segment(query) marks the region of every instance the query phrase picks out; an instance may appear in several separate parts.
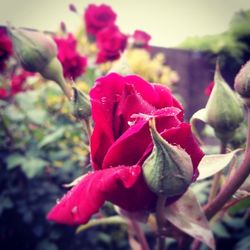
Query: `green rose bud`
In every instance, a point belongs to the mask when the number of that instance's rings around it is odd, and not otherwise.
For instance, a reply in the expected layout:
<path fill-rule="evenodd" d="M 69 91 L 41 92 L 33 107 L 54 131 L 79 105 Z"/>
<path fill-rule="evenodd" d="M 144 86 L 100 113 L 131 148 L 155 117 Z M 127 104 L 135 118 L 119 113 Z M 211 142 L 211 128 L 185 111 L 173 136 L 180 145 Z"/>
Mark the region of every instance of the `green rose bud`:
<path fill-rule="evenodd" d="M 88 119 L 91 115 L 91 109 L 89 97 L 88 95 L 78 89 L 74 86 L 73 88 L 74 92 L 74 101 L 73 99 L 74 105 L 74 114 L 78 119 L 82 119 L 84 120 Z"/>
<path fill-rule="evenodd" d="M 8 31 L 12 40 L 15 52 L 15 53 L 23 68 L 28 71 L 35 72 L 40 72 L 57 54 L 57 47 L 53 40 L 49 37 L 42 33 L 21 29 L 15 29 L 9 28 Z"/>
<path fill-rule="evenodd" d="M 224 141 L 230 140 L 232 137 L 235 131 L 240 125 L 244 119 L 243 114 L 243 109 L 239 99 L 236 94 L 228 85 L 222 77 L 220 73 L 218 65 L 217 65 L 215 73 L 214 80 L 215 84 L 206 106 L 207 114 L 207 121 L 209 125 L 213 127 L 218 138 Z"/>
<path fill-rule="evenodd" d="M 39 32 L 20 29 L 16 29 L 8 28 L 8 31 L 12 40 L 15 53 L 21 65 L 25 70 L 33 72 L 37 72 L 41 74 L 45 79 L 52 80 L 59 84 L 66 96 L 70 99 L 72 98 L 72 90 L 67 85 L 63 76 L 63 70 L 62 66 L 60 62 L 57 58 L 57 47 L 53 39 L 43 33 Z"/>
<path fill-rule="evenodd" d="M 250 106 L 250 103 L 250 67 L 250 61 L 248 61 L 241 69 L 237 75 L 235 79 L 235 82 L 234 87 L 237 92 L 244 98 L 245 98 L 247 102 L 247 98 Z"/>
<path fill-rule="evenodd" d="M 145 180 L 150 189 L 155 193 L 159 195 L 165 195 L 168 197 L 179 195 L 185 192 L 189 185 L 191 184 L 193 176 L 193 167 L 191 159 L 189 155 L 181 148 L 177 146 L 174 146 L 165 141 L 157 131 L 155 125 L 155 120 L 150 120 L 149 123 L 151 135 L 153 140 L 154 146 L 153 150 L 151 154 L 146 160 L 143 165 L 143 172 Z"/>

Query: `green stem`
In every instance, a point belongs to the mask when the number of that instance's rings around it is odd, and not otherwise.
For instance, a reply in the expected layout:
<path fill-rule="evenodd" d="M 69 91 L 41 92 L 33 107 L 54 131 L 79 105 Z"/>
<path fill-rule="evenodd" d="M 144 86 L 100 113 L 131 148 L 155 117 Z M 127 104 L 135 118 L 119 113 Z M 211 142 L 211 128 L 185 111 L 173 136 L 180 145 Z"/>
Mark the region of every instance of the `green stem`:
<path fill-rule="evenodd" d="M 250 173 L 250 107 L 248 107 L 247 113 L 248 121 L 248 125 L 247 140 L 245 154 L 243 161 L 239 167 L 236 174 L 229 179 L 229 180 L 224 186 L 220 192 L 214 200 L 207 204 L 205 208 L 205 213 L 208 219 L 210 220 L 225 204 L 232 196 L 243 183 L 249 175 Z"/>
<path fill-rule="evenodd" d="M 139 242 L 140 242 L 141 248 L 141 250 L 150 250 L 150 248 L 149 247 L 143 231 L 142 230 L 139 224 L 139 223 L 132 219 L 130 219 L 131 224 L 134 230 Z"/>
<path fill-rule="evenodd" d="M 90 144 L 91 135 L 92 133 L 92 129 L 90 123 L 90 119 L 86 119 L 84 120 L 86 132 L 88 139 L 88 144 Z"/>
<path fill-rule="evenodd" d="M 166 199 L 166 196 L 162 195 L 161 194 L 158 198 L 156 208 L 156 219 L 158 230 L 157 240 L 156 245 L 156 249 L 159 250 L 164 250 L 165 248 L 165 237 L 163 233 L 164 225 L 164 219 L 165 221 L 164 215 L 164 211 Z"/>
<path fill-rule="evenodd" d="M 212 202 L 212 201 L 215 197 L 217 194 L 220 187 L 220 183 L 222 172 L 223 171 L 220 171 L 213 176 L 212 185 L 210 191 L 209 197 L 208 199 L 208 203 Z M 220 154 L 225 154 L 226 152 L 226 150 L 227 142 L 223 141 L 221 141 Z"/>

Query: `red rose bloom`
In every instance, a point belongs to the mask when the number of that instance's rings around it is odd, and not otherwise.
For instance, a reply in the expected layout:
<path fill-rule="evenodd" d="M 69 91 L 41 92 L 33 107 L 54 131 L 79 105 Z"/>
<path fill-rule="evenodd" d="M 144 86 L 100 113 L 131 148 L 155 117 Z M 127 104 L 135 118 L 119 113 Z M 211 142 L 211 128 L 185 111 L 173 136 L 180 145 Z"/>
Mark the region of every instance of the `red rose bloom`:
<path fill-rule="evenodd" d="M 156 195 L 150 191 L 144 180 L 142 169 L 143 163 L 152 151 L 153 145 L 151 136 L 149 130 L 148 120 L 143 118 L 143 115 L 139 115 L 135 118 L 136 114 L 145 114 L 155 117 L 157 129 L 163 138 L 172 144 L 176 144 L 183 148 L 191 157 L 194 171 L 193 180 L 195 180 L 198 174 L 197 167 L 199 162 L 204 155 L 198 146 L 191 132 L 190 125 L 183 122 L 183 112 L 182 107 L 165 86 L 149 83 L 137 76 L 132 75 L 125 77 L 113 73 L 103 77 L 99 78 L 90 93 L 92 108 L 92 112 L 94 123 L 94 129 L 91 138 L 91 161 L 94 170 L 86 175 L 73 189 L 68 192 L 56 206 L 52 209 L 48 215 L 48 219 L 61 223 L 70 224 L 75 224 L 86 223 L 94 213 L 96 213 L 105 201 L 109 201 L 125 210 L 132 212 L 153 211 L 156 204 Z M 174 197 L 166 202 L 171 203 L 177 197 Z"/>
<path fill-rule="evenodd" d="M 97 46 L 99 50 L 99 51 L 97 55 L 96 63 L 102 63 L 107 61 L 111 61 L 115 60 L 119 58 L 121 53 L 123 52 L 126 47 L 127 41 L 127 36 L 121 33 L 118 27 L 116 26 L 111 26 L 98 33 L 97 38 Z"/>
<path fill-rule="evenodd" d="M 139 30 L 135 30 L 135 31 L 132 37 L 133 37 L 134 41 L 134 45 L 137 47 L 144 48 L 148 48 L 149 44 L 150 39 L 151 41 L 151 36 L 147 33 L 143 31 Z"/>
<path fill-rule="evenodd" d="M 84 15 L 84 19 L 85 19 L 87 33 L 92 34 L 90 35 L 96 36 L 98 32 L 99 32 L 103 29 L 111 25 L 114 25 L 116 18 L 116 14 L 109 5 L 102 4 L 98 6 L 94 4 L 90 4 L 86 10 Z"/>
<path fill-rule="evenodd" d="M 0 72 L 2 72 L 4 70 L 6 62 L 8 59 L 12 54 L 12 44 L 10 39 L 7 34 L 6 30 L 4 28 L 0 28 Z"/>
<path fill-rule="evenodd" d="M 72 78 L 74 80 L 85 72 L 87 65 L 87 59 L 85 56 L 81 56 L 77 51 L 77 42 L 73 35 L 69 34 L 67 38 L 59 38 L 55 37 L 54 39 L 56 43 L 58 48 L 58 52 L 57 56 L 61 63 L 63 67 L 63 69 L 64 77 L 68 78 Z"/>

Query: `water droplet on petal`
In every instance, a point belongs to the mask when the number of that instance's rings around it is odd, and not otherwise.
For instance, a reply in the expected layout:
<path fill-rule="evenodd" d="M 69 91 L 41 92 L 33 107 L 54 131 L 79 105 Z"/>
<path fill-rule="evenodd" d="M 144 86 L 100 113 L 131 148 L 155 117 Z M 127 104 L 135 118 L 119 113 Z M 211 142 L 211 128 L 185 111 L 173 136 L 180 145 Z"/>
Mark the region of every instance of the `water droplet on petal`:
<path fill-rule="evenodd" d="M 78 210 L 78 207 L 76 206 L 74 206 L 71 211 L 73 213 L 71 214 L 76 214 Z"/>
<path fill-rule="evenodd" d="M 56 204 L 59 204 L 60 203 L 60 199 L 58 199 L 60 198 L 56 199 Z"/>
<path fill-rule="evenodd" d="M 135 124 L 135 120 L 133 121 L 128 121 L 128 125 L 131 126 L 133 126 Z"/>
<path fill-rule="evenodd" d="M 104 104 L 107 102 L 107 98 L 105 97 L 101 97 L 101 103 Z"/>

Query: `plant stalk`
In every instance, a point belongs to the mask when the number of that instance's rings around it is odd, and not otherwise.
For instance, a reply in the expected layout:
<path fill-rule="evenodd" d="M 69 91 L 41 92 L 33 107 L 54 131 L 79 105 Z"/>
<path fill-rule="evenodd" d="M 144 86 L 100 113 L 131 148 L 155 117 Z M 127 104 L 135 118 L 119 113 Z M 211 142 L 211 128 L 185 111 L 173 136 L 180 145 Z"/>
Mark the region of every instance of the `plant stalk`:
<path fill-rule="evenodd" d="M 165 237 L 163 233 L 162 234 L 164 227 L 164 222 L 165 220 L 164 215 L 164 211 L 166 199 L 166 196 L 162 195 L 161 194 L 158 198 L 156 208 L 156 219 L 158 230 L 158 232 L 156 244 L 156 249 L 159 250 L 164 250 L 165 248 Z"/>
<path fill-rule="evenodd" d="M 139 242 L 141 246 L 141 250 L 150 250 L 150 248 L 149 247 L 143 231 L 142 230 L 139 224 L 139 223 L 132 219 L 130 219 L 131 224 L 134 230 Z"/>
<path fill-rule="evenodd" d="M 209 194 L 208 203 L 212 202 L 212 201 L 216 196 L 220 187 L 220 183 L 222 172 L 223 171 L 220 171 L 213 176 L 213 177 L 211 189 Z M 227 142 L 223 141 L 221 141 L 220 152 L 220 154 L 225 154 L 226 152 L 226 150 Z"/>
<path fill-rule="evenodd" d="M 224 186 L 220 192 L 214 200 L 207 204 L 205 208 L 205 213 L 209 221 L 218 211 L 219 211 L 232 196 L 243 183 L 249 175 L 250 173 L 250 107 L 247 108 L 248 129 L 247 136 L 247 140 L 244 158 L 235 175 L 231 177 L 227 183 L 226 182 Z"/>

